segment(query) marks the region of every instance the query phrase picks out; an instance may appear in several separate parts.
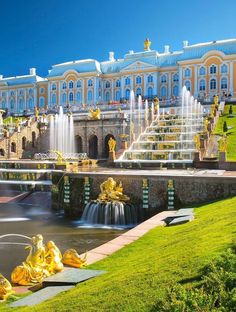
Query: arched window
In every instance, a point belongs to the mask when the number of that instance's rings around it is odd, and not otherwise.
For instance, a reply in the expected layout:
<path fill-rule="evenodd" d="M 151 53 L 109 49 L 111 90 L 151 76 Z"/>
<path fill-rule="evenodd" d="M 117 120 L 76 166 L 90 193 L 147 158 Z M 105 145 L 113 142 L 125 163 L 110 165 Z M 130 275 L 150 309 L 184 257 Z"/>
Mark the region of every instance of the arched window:
<path fill-rule="evenodd" d="M 152 75 L 148 75 L 147 80 L 148 83 L 152 83 L 153 81 L 153 76 Z"/>
<path fill-rule="evenodd" d="M 62 87 L 62 89 L 66 89 L 66 82 L 63 82 Z"/>
<path fill-rule="evenodd" d="M 206 71 L 205 67 L 201 66 L 199 70 L 199 75 L 203 76 L 206 75 Z"/>
<path fill-rule="evenodd" d="M 45 101 L 44 97 L 40 97 L 40 107 L 43 108 L 44 108 L 45 102 Z"/>
<path fill-rule="evenodd" d="M 51 87 L 52 90 L 56 90 L 56 84 L 54 82 Z M 30 89 L 29 92 L 30 94 Z"/>
<path fill-rule="evenodd" d="M 136 84 L 141 84 L 142 82 L 142 80 L 141 76 L 137 76 L 136 79 Z"/>
<path fill-rule="evenodd" d="M 127 101 L 130 97 L 130 91 L 131 90 L 127 89 L 125 91 L 125 97 Z"/>
<path fill-rule="evenodd" d="M 152 98 L 153 96 L 153 89 L 154 88 L 150 87 L 148 89 L 148 98 Z"/>
<path fill-rule="evenodd" d="M 62 103 L 65 104 L 66 102 L 66 93 L 63 93 L 62 98 Z"/>
<path fill-rule="evenodd" d="M 78 80 L 77 83 L 77 88 L 80 88 L 81 86 L 81 80 Z"/>
<path fill-rule="evenodd" d="M 116 91 L 115 97 L 116 101 L 120 101 L 120 91 Z"/>
<path fill-rule="evenodd" d="M 106 81 L 105 86 L 105 88 L 110 88 L 110 82 L 108 81 Z"/>
<path fill-rule="evenodd" d="M 163 87 L 162 86 L 160 91 L 161 97 L 166 97 L 167 93 L 167 90 L 165 86 L 164 86 Z"/>
<path fill-rule="evenodd" d="M 10 109 L 13 110 L 14 110 L 15 104 L 14 100 L 12 99 L 10 102 Z"/>
<path fill-rule="evenodd" d="M 201 79 L 199 83 L 199 91 L 205 91 L 206 89 L 206 81 L 203 79 Z"/>
<path fill-rule="evenodd" d="M 26 148 L 26 137 L 23 137 L 22 140 L 22 149 L 25 150 Z"/>
<path fill-rule="evenodd" d="M 52 101 L 52 104 L 56 104 L 56 94 L 52 94 L 52 99 L 51 97 Z"/>
<path fill-rule="evenodd" d="M 217 69 L 216 65 L 211 65 L 210 68 L 210 74 L 216 74 L 217 70 Z"/>
<path fill-rule="evenodd" d="M 221 89 L 227 89 L 228 85 L 227 84 L 227 77 L 226 79 L 225 77 L 221 79 Z"/>
<path fill-rule="evenodd" d="M 130 78 L 128 77 L 126 77 L 125 81 L 125 85 L 130 85 Z"/>
<path fill-rule="evenodd" d="M 76 97 L 77 103 L 80 103 L 81 101 L 81 93 L 79 92 L 78 91 Z"/>
<path fill-rule="evenodd" d="M 210 80 L 210 90 L 215 90 L 216 88 L 216 78 L 215 80 L 214 78 Z"/>
<path fill-rule="evenodd" d="M 17 143 L 13 142 L 11 144 L 11 152 L 16 153 L 16 144 Z"/>
<path fill-rule="evenodd" d="M 136 95 L 138 98 L 139 94 L 140 96 L 142 92 L 141 88 L 137 88 L 136 91 Z"/>
<path fill-rule="evenodd" d="M 14 96 L 15 95 L 14 91 L 11 91 L 10 94 L 10 96 Z"/>
<path fill-rule="evenodd" d="M 178 82 L 179 78 L 178 74 L 174 74 L 173 77 L 173 82 Z"/>
<path fill-rule="evenodd" d="M 110 101 L 110 92 L 106 92 L 105 95 L 105 101 L 108 102 Z"/>
<path fill-rule="evenodd" d="M 166 75 L 162 75 L 161 78 L 161 83 L 166 83 L 167 81 L 167 79 Z"/>
<path fill-rule="evenodd" d="M 2 104 L 2 109 L 5 109 L 6 107 L 6 103 L 3 99 Z"/>
<path fill-rule="evenodd" d="M 29 95 L 33 95 L 33 90 L 31 89 L 29 89 L 28 93 L 29 91 Z"/>
<path fill-rule="evenodd" d="M 176 84 L 173 88 L 173 94 L 176 98 L 178 96 L 179 90 L 178 86 Z"/>
<path fill-rule="evenodd" d="M 68 89 L 73 89 L 74 87 L 74 82 L 72 81 L 70 81 L 68 87 L 70 88 Z"/>
<path fill-rule="evenodd" d="M 93 82 L 92 79 L 89 79 L 88 82 L 88 87 L 92 87 L 93 86 Z"/>
<path fill-rule="evenodd" d="M 40 94 L 43 94 L 44 92 L 44 88 L 40 88 Z M 22 91 L 21 90 L 21 92 L 22 92 Z"/>
<path fill-rule="evenodd" d="M 116 80 L 116 87 L 120 87 L 120 80 Z"/>
<path fill-rule="evenodd" d="M 74 96 L 73 92 L 70 92 L 69 95 L 69 102 L 73 102 L 74 100 Z"/>
<path fill-rule="evenodd" d="M 188 68 L 184 70 L 184 76 L 186 77 L 190 77 L 191 76 L 191 72 L 189 68 Z"/>
<path fill-rule="evenodd" d="M 89 90 L 88 93 L 88 101 L 92 101 L 93 97 L 93 94 L 91 90 Z"/>
<path fill-rule="evenodd" d="M 186 80 L 185 83 L 185 85 L 188 91 L 191 91 L 191 82 L 188 80 Z"/>
<path fill-rule="evenodd" d="M 34 107 L 33 100 L 32 98 L 29 98 L 28 105 L 29 109 L 32 110 L 33 110 Z"/>
<path fill-rule="evenodd" d="M 221 73 L 227 73 L 228 72 L 228 68 L 226 64 L 223 64 L 221 67 Z"/>
<path fill-rule="evenodd" d="M 19 111 L 23 111 L 23 100 L 22 97 L 19 101 Z"/>

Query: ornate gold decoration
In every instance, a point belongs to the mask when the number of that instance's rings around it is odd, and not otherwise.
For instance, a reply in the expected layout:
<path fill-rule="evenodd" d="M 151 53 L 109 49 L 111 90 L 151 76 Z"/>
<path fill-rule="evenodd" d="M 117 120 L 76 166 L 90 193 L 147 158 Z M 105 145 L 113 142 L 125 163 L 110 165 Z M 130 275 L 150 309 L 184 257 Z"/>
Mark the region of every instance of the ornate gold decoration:
<path fill-rule="evenodd" d="M 89 117 L 94 120 L 99 120 L 101 117 L 101 112 L 100 108 L 98 108 L 95 110 L 89 109 Z"/>
<path fill-rule="evenodd" d="M 150 38 L 146 38 L 144 42 L 144 50 L 146 51 L 150 50 L 151 42 L 149 39 Z"/>
<path fill-rule="evenodd" d="M 6 300 L 10 294 L 11 295 L 13 293 L 11 284 L 0 272 L 0 300 Z"/>
<path fill-rule="evenodd" d="M 111 137 L 110 138 L 108 141 L 109 151 L 110 152 L 114 152 L 115 150 L 116 144 L 116 140 Z"/>
<path fill-rule="evenodd" d="M 101 192 L 99 195 L 97 200 L 103 202 L 123 201 L 125 202 L 130 200 L 131 199 L 127 196 L 123 194 L 123 189 L 121 181 L 118 185 L 117 185 L 116 181 L 112 178 L 110 177 L 100 185 L 100 188 Z"/>
<path fill-rule="evenodd" d="M 148 187 L 148 179 L 143 179 L 143 187 Z"/>
<path fill-rule="evenodd" d="M 173 181 L 174 180 L 168 180 L 168 188 L 174 188 Z"/>
<path fill-rule="evenodd" d="M 194 136 L 195 146 L 196 144 L 196 148 L 199 152 L 200 148 L 200 139 L 199 134 L 195 134 Z"/>
<path fill-rule="evenodd" d="M 219 98 L 216 94 L 214 97 L 214 104 L 217 109 L 218 105 Z"/>
<path fill-rule="evenodd" d="M 87 255 L 85 254 L 84 258 L 81 258 L 78 254 L 75 249 L 68 249 L 63 255 L 62 260 L 63 264 L 78 268 L 80 268 L 86 265 L 87 263 Z"/>
<path fill-rule="evenodd" d="M 222 152 L 226 152 L 227 150 L 227 137 L 225 134 L 221 139 L 219 143 L 219 151 Z"/>
<path fill-rule="evenodd" d="M 54 274 L 63 270 L 63 263 L 61 262 L 62 258 L 61 252 L 60 251 L 53 241 L 48 241 L 46 247 L 46 255 L 45 253 L 46 262 L 48 265 L 48 270 L 50 274 Z"/>
<path fill-rule="evenodd" d="M 204 132 L 208 132 L 208 126 L 209 122 L 207 116 L 204 120 Z"/>

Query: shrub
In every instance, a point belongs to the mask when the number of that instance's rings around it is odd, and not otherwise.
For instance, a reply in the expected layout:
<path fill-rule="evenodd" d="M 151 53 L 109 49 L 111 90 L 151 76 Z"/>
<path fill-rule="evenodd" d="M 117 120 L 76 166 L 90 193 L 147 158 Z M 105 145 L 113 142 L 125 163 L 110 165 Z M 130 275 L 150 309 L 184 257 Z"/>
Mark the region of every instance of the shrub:
<path fill-rule="evenodd" d="M 223 132 L 227 132 L 228 130 L 227 124 L 225 120 L 223 124 Z"/>
<path fill-rule="evenodd" d="M 229 112 L 230 115 L 233 114 L 233 110 L 232 105 L 230 105 Z"/>

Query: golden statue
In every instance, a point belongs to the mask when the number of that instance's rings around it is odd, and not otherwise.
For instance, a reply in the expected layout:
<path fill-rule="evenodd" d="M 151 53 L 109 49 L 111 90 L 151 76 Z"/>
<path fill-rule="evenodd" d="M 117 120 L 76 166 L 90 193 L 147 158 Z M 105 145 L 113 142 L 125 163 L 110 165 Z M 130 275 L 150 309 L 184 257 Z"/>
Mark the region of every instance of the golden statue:
<path fill-rule="evenodd" d="M 168 188 L 174 188 L 173 180 L 168 180 Z"/>
<path fill-rule="evenodd" d="M 13 293 L 11 284 L 10 283 L 0 272 L 0 300 L 6 300 L 10 294 L 11 295 Z"/>
<path fill-rule="evenodd" d="M 97 109 L 93 111 L 92 109 L 89 109 L 89 117 L 94 120 L 99 120 L 101 117 L 101 112 L 100 108 L 97 108 Z"/>
<path fill-rule="evenodd" d="M 110 138 L 108 141 L 109 151 L 110 152 L 115 152 L 116 142 L 116 140 L 111 137 Z"/>
<path fill-rule="evenodd" d="M 121 181 L 118 186 L 116 182 L 113 178 L 109 177 L 106 181 L 103 182 L 100 186 L 101 193 L 99 195 L 97 200 L 102 202 L 117 201 L 125 202 L 130 200 L 131 199 L 127 196 L 123 194 L 123 189 Z"/>
<path fill-rule="evenodd" d="M 204 132 L 208 132 L 208 126 L 209 122 L 207 116 L 204 120 Z"/>
<path fill-rule="evenodd" d="M 159 100 L 160 99 L 156 98 L 154 100 L 154 113 L 157 114 L 159 109 Z"/>
<path fill-rule="evenodd" d="M 200 149 L 200 139 L 199 134 L 195 134 L 194 137 L 195 145 L 198 152 Z"/>
<path fill-rule="evenodd" d="M 219 151 L 222 152 L 227 152 L 227 137 L 225 134 L 221 139 L 219 143 Z"/>
<path fill-rule="evenodd" d="M 46 245 L 46 251 L 45 256 L 46 262 L 48 265 L 48 271 L 51 273 L 49 274 L 54 274 L 63 270 L 62 256 L 60 251 L 53 241 L 48 241 Z"/>
<path fill-rule="evenodd" d="M 144 49 L 145 51 L 149 51 L 150 50 L 151 42 L 149 39 L 150 38 L 146 38 L 144 42 Z"/>
<path fill-rule="evenodd" d="M 218 105 L 219 98 L 216 94 L 214 97 L 214 104 L 217 109 Z"/>
<path fill-rule="evenodd" d="M 78 255 L 78 254 L 75 249 L 70 249 L 64 252 L 62 259 L 63 264 L 78 268 L 80 268 L 86 265 L 87 263 L 87 257 L 86 253 L 83 259 Z"/>

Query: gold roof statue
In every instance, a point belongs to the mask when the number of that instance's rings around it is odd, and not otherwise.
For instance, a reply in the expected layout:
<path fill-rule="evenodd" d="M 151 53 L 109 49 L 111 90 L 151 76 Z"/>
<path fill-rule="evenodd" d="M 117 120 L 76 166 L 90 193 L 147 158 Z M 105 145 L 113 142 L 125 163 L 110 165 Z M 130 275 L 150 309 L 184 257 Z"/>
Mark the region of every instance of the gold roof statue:
<path fill-rule="evenodd" d="M 149 39 L 150 38 L 146 38 L 144 42 L 144 49 L 145 51 L 149 51 L 150 50 L 151 42 Z"/>
<path fill-rule="evenodd" d="M 116 140 L 111 137 L 110 138 L 108 141 L 109 151 L 110 152 L 114 152 L 115 150 L 116 144 Z"/>
<path fill-rule="evenodd" d="M 98 108 L 95 110 L 89 109 L 89 118 L 93 119 L 94 120 L 99 120 L 101 117 L 101 112 L 100 108 Z"/>
<path fill-rule="evenodd" d="M 100 185 L 100 188 L 101 192 L 99 195 L 97 200 L 103 202 L 111 202 L 118 201 L 125 202 L 130 200 L 131 199 L 127 196 L 123 194 L 123 189 L 121 181 L 118 185 L 117 185 L 116 181 L 112 178 L 110 177 Z"/>

